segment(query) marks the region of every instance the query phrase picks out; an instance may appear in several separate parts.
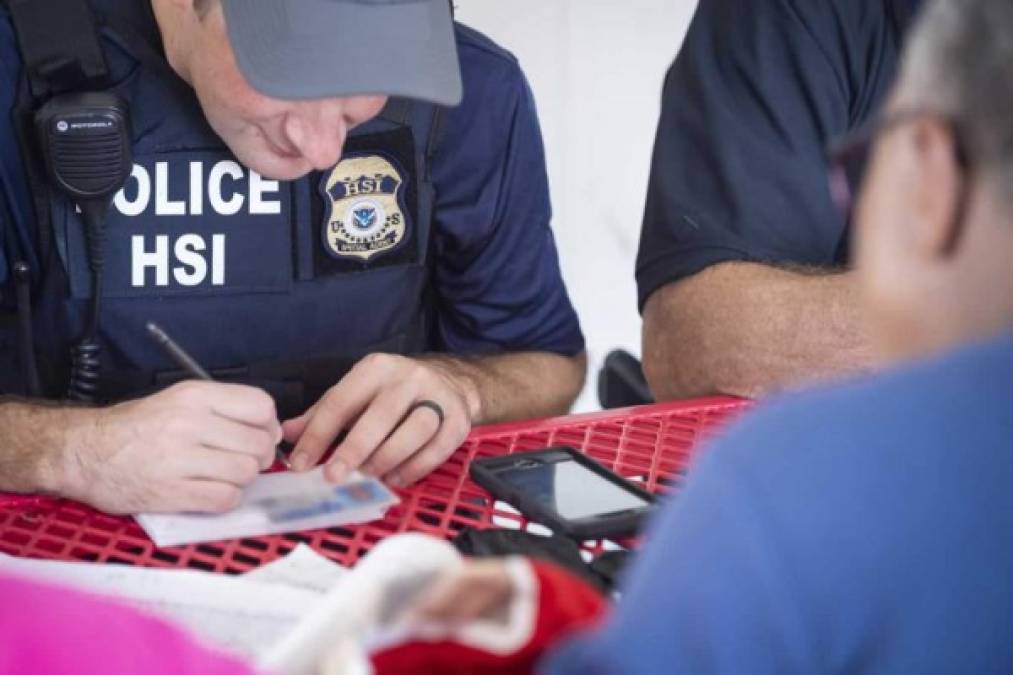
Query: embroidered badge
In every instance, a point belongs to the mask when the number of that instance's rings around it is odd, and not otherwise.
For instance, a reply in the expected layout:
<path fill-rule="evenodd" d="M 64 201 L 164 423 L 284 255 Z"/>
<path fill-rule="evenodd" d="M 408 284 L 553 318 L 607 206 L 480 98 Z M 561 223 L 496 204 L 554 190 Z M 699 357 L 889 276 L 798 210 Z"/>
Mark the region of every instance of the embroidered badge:
<path fill-rule="evenodd" d="M 404 241 L 408 225 L 404 203 L 404 175 L 390 159 L 378 154 L 356 153 L 345 157 L 321 182 L 320 187 L 328 206 L 323 229 L 324 249 L 332 256 L 339 259 L 357 258 L 365 262 L 374 257 L 393 250 Z"/>

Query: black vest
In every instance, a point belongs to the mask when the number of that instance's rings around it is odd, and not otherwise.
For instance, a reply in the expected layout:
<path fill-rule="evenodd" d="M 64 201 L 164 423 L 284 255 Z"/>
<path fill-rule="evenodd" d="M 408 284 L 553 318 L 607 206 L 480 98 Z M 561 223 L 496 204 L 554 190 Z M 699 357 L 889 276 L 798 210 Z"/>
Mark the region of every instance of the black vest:
<path fill-rule="evenodd" d="M 100 341 L 103 347 L 102 399 L 115 400 L 148 393 L 183 376 L 145 334 L 147 321 L 158 323 L 217 378 L 260 385 L 275 395 L 283 414 L 299 413 L 339 379 L 357 359 L 370 352 L 414 353 L 432 349 L 430 279 L 434 193 L 429 168 L 439 129 L 439 109 L 393 98 L 381 115 L 351 132 L 339 165 L 292 182 L 269 181 L 242 166 L 209 127 L 192 89 L 174 73 L 164 58 L 157 27 L 148 2 L 123 0 L 94 3 L 113 89 L 130 104 L 135 170 L 109 211 Z M 83 227 L 75 208 L 34 172 L 32 186 L 40 222 L 36 252 L 41 268 L 33 291 L 35 347 L 47 396 L 61 397 L 69 377 L 69 349 L 83 332 L 91 289 Z M 24 119 L 39 105 L 24 82 L 18 112 Z M 23 384 L 4 382 L 5 391 L 17 393 Z M 23 142 L 23 155 L 36 152 L 29 142 Z"/>

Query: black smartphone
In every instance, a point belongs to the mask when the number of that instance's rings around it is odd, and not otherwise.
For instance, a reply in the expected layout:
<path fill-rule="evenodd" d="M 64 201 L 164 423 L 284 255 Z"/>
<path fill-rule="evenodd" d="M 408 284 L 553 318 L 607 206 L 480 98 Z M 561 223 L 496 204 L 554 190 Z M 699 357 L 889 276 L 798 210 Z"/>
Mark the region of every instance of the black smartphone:
<path fill-rule="evenodd" d="M 489 491 L 493 496 L 514 506 L 528 519 L 545 525 L 553 531 L 578 540 L 628 536 L 636 533 L 645 518 L 654 508 L 655 500 L 653 495 L 570 447 L 555 447 L 536 451 L 476 460 L 470 465 L 470 475 L 475 482 Z"/>

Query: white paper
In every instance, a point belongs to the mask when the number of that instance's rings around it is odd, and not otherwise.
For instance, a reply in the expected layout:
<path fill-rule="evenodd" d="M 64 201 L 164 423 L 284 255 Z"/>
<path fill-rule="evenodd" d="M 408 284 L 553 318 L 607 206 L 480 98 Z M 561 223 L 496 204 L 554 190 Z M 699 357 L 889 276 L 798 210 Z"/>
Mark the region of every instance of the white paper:
<path fill-rule="evenodd" d="M 116 599 L 180 625 L 210 645 L 218 647 L 259 664 L 266 671 L 284 675 L 317 673 L 321 660 L 341 646 L 341 673 L 369 672 L 366 639 L 424 590 L 435 576 L 463 563 L 460 556 L 448 542 L 418 534 L 402 534 L 383 541 L 352 570 L 347 570 L 301 545 L 282 559 L 241 576 L 228 576 L 192 570 L 163 570 L 112 564 L 67 562 L 14 558 L 0 554 L 0 570 L 66 585 Z"/>
<path fill-rule="evenodd" d="M 319 554 L 305 544 L 301 543 L 285 556 L 242 575 L 244 579 L 261 583 L 276 584 L 305 589 L 323 594 L 331 590 L 349 570 Z"/>
<path fill-rule="evenodd" d="M 381 518 L 388 508 L 400 500 L 378 480 L 355 473 L 340 485 L 333 485 L 324 480 L 322 467 L 306 473 L 285 472 L 263 475 L 245 490 L 241 503 L 236 509 L 221 515 L 195 514 L 140 514 L 136 520 L 159 547 L 322 528 L 372 521 Z"/>
<path fill-rule="evenodd" d="M 0 570 L 71 586 L 105 596 L 116 598 L 143 611 L 158 615 L 187 629 L 207 643 L 249 659 L 256 659 L 276 645 L 320 601 L 322 594 L 316 591 L 193 570 L 162 570 L 107 564 L 45 561 L 0 556 Z"/>

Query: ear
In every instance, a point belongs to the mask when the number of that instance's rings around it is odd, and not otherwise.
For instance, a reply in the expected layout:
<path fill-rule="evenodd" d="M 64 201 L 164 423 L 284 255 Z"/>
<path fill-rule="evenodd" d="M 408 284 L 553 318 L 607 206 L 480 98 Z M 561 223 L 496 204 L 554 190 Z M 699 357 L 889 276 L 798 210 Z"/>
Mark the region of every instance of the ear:
<path fill-rule="evenodd" d="M 950 254 L 962 226 L 967 176 L 958 159 L 958 147 L 952 128 L 940 119 L 927 116 L 916 121 L 911 127 L 918 178 L 913 185 L 914 193 L 913 198 L 916 211 L 914 242 L 919 254 L 932 258 L 946 257 Z"/>

